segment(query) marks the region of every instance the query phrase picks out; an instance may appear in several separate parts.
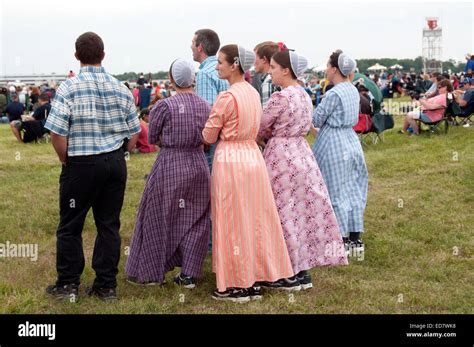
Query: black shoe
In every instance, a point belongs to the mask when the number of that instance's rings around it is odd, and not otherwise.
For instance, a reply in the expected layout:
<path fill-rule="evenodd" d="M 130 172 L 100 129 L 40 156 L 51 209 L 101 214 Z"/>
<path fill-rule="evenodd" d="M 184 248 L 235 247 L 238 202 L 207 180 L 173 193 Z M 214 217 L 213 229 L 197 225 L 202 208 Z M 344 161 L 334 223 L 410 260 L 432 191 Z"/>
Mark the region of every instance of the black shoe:
<path fill-rule="evenodd" d="M 67 284 L 69 285 L 64 285 L 60 286 L 56 285 L 51 285 L 46 288 L 46 293 L 56 299 L 61 300 L 68 300 L 71 302 L 76 302 L 78 297 L 79 287 L 79 285 L 75 284 Z"/>
<path fill-rule="evenodd" d="M 362 240 L 358 240 L 352 243 L 352 247 L 358 252 L 364 252 L 365 248 L 365 246 Z"/>
<path fill-rule="evenodd" d="M 270 282 L 266 281 L 257 283 L 259 286 L 270 289 L 276 289 L 290 291 L 299 291 L 301 290 L 301 286 L 296 276 L 295 276 L 288 278 L 284 278 L 274 282 Z"/>
<path fill-rule="evenodd" d="M 351 256 L 357 256 L 364 252 L 365 251 L 365 247 L 363 241 L 359 239 L 360 240 L 354 241 L 350 241 L 349 246 L 348 244 L 349 253 L 347 253 Z"/>
<path fill-rule="evenodd" d="M 247 290 L 251 300 L 261 300 L 263 297 L 261 293 L 261 287 L 259 286 L 254 285 L 253 287 L 247 288 Z"/>
<path fill-rule="evenodd" d="M 175 283 L 182 286 L 187 289 L 194 289 L 196 286 L 196 282 L 194 278 L 190 276 L 183 275 L 182 273 L 179 273 L 175 276 L 174 281 Z"/>
<path fill-rule="evenodd" d="M 212 298 L 219 301 L 230 301 L 240 303 L 245 303 L 251 301 L 250 296 L 248 290 L 243 288 L 230 288 L 223 292 L 218 292 L 220 291 L 216 290 L 213 292 Z"/>
<path fill-rule="evenodd" d="M 308 271 L 300 271 L 296 276 L 301 286 L 301 289 L 305 290 L 313 288 L 312 280 L 311 276 Z"/>
<path fill-rule="evenodd" d="M 134 285 L 147 286 L 162 285 L 166 284 L 166 281 L 163 281 L 163 283 L 155 282 L 152 281 L 148 282 L 139 282 L 137 277 L 128 276 L 127 278 L 127 282 Z"/>
<path fill-rule="evenodd" d="M 116 290 L 115 288 L 100 288 L 92 287 L 87 291 L 87 295 L 91 296 L 95 296 L 99 298 L 101 300 L 105 302 L 110 302 L 118 299 L 117 295 Z"/>
<path fill-rule="evenodd" d="M 351 242 L 348 237 L 343 237 L 344 248 L 346 256 L 346 257 L 350 255 L 350 250 Z"/>

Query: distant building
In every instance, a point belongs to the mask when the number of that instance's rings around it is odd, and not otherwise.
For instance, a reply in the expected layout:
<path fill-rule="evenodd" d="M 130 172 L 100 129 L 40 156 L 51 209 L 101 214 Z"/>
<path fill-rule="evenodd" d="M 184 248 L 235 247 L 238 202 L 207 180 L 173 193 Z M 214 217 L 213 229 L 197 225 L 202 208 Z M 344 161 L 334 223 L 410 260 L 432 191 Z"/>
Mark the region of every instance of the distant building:
<path fill-rule="evenodd" d="M 45 83 L 52 84 L 59 84 L 63 81 L 67 79 L 67 75 L 47 74 L 33 74 L 29 75 L 12 75 L 0 76 L 0 84 L 5 84 L 10 83 L 14 84 L 16 83 L 20 84 L 33 85 L 40 85 Z"/>

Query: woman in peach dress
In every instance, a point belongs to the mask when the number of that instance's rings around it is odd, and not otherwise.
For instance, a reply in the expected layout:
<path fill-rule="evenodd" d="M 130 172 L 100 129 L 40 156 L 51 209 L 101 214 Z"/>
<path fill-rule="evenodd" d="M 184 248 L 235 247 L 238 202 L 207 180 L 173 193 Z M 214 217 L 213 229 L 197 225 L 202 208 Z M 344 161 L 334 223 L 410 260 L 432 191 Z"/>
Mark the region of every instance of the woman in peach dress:
<path fill-rule="evenodd" d="M 211 205 L 213 229 L 212 252 L 212 260 L 213 270 L 216 274 L 217 288 L 212 297 L 217 300 L 227 300 L 235 302 L 243 302 L 261 298 L 260 288 L 254 284 L 263 281 L 273 281 L 294 276 L 265 163 L 255 140 L 259 129 L 262 113 L 259 94 L 251 85 L 244 80 L 244 73 L 252 66 L 255 59 L 254 53 L 236 45 L 226 45 L 219 50 L 217 70 L 221 79 L 227 79 L 231 85 L 228 90 L 219 94 L 203 131 L 204 142 L 211 144 L 220 140 L 215 152 L 211 182 Z"/>

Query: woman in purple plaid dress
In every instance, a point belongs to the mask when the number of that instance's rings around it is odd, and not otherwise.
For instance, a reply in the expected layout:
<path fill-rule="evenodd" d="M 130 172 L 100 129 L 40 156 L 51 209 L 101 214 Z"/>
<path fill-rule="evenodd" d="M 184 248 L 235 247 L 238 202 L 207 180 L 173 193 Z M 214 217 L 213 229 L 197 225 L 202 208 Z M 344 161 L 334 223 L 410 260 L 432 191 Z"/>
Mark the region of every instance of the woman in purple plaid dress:
<path fill-rule="evenodd" d="M 196 278 L 200 277 L 208 243 L 210 227 L 210 175 L 202 144 L 202 131 L 210 112 L 209 104 L 193 92 L 194 69 L 192 64 L 179 58 L 170 67 L 170 78 L 177 91 L 176 95 L 158 102 L 151 111 L 149 130 L 149 143 L 157 143 L 161 148 L 160 153 L 148 177 L 138 212 L 129 255 L 125 269 L 129 282 L 136 284 L 163 284 L 166 272 L 181 266 L 181 271 L 175 278 L 175 282 L 190 289 L 195 287 Z"/>

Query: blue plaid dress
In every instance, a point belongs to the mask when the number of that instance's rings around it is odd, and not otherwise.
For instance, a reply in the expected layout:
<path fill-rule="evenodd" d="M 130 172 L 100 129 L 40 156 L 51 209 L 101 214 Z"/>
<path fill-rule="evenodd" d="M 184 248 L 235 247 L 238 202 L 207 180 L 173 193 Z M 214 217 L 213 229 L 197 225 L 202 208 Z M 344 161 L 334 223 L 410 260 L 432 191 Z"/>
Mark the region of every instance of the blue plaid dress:
<path fill-rule="evenodd" d="M 320 128 L 318 135 L 313 147 L 313 151 L 325 182 L 327 186 L 329 194 L 340 228 L 343 237 L 348 237 L 349 232 L 363 232 L 363 217 L 366 204 L 368 187 L 368 174 L 363 151 L 359 139 L 352 128 L 358 120 L 360 96 L 356 88 L 348 82 L 338 84 L 326 93 L 324 98 L 313 113 L 313 126 Z"/>

